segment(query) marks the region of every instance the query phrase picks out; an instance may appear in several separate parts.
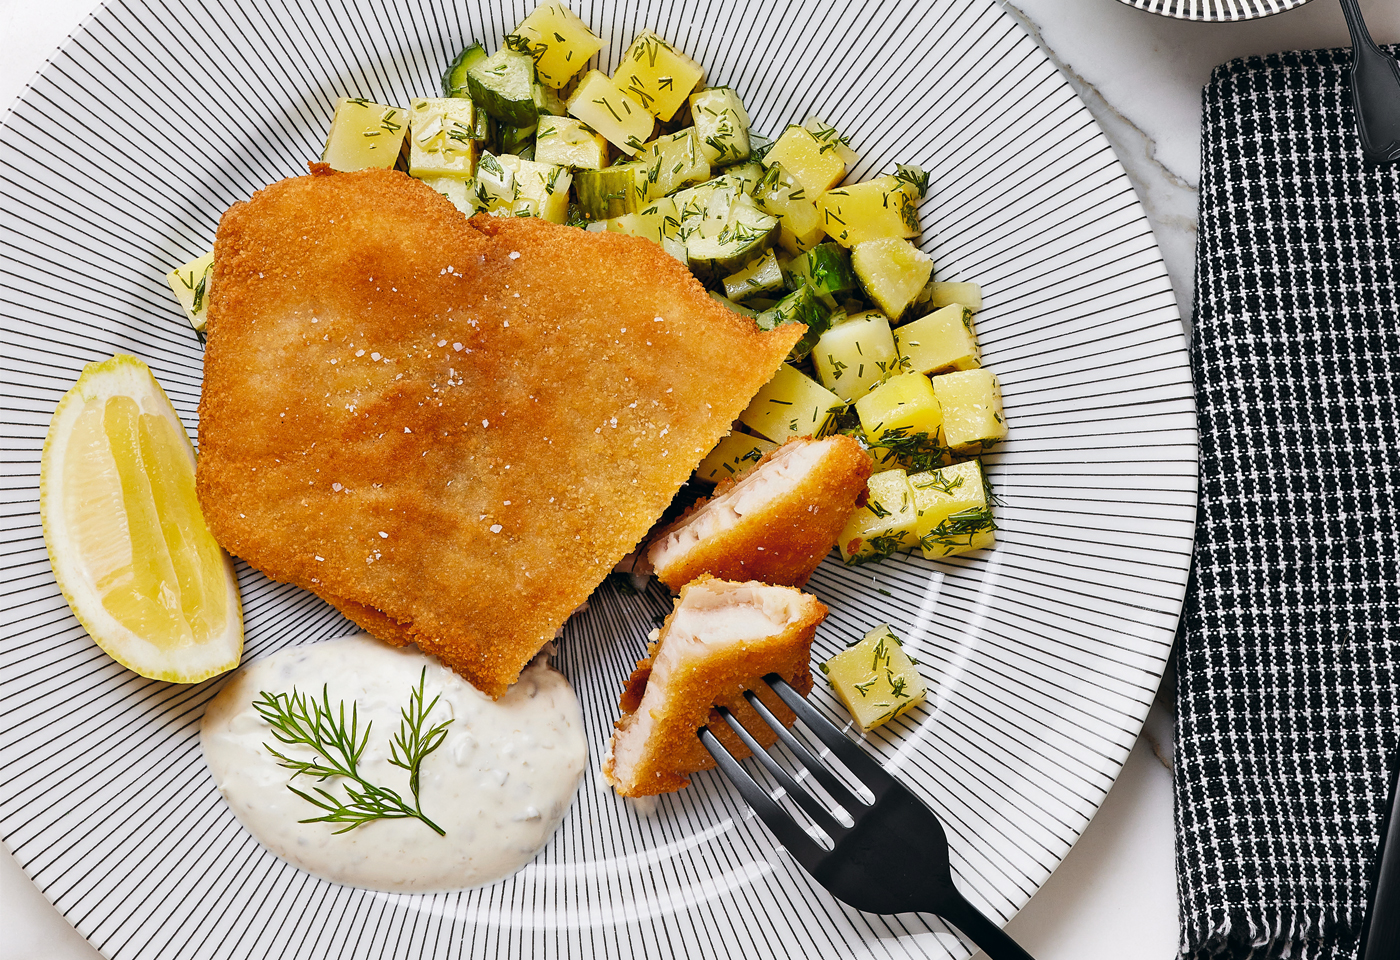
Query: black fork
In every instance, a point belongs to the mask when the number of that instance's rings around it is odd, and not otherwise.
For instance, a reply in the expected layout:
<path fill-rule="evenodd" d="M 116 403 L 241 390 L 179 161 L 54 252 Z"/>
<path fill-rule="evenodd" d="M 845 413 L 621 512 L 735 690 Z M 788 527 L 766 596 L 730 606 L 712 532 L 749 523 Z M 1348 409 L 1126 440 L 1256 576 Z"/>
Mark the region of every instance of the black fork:
<path fill-rule="evenodd" d="M 874 797 L 868 801 L 856 795 L 775 717 L 753 692 L 746 693 L 746 699 L 829 795 L 847 812 L 853 822 L 848 826 L 782 768 L 724 707 L 719 713 L 786 792 L 835 844 L 830 850 L 822 846 L 771 797 L 705 727 L 699 737 L 726 776 L 768 828 L 808 872 L 836 898 L 860 910 L 874 913 L 929 912 L 949 922 L 994 960 L 1033 960 L 1027 952 L 959 893 L 952 880 L 946 835 L 934 812 L 832 724 L 775 673 L 764 680 Z"/>

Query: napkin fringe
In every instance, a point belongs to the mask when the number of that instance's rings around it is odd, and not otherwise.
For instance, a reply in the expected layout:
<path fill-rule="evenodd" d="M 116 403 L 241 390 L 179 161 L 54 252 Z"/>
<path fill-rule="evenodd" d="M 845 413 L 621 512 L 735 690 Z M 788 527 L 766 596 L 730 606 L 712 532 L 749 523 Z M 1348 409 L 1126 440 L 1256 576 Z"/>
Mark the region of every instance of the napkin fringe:
<path fill-rule="evenodd" d="M 1208 930 L 1194 928 L 1187 931 L 1187 942 L 1197 944 L 1194 949 L 1184 949 L 1179 955 L 1182 960 L 1341 960 L 1354 957 L 1359 946 L 1350 932 L 1341 930 L 1320 935 L 1313 924 L 1305 919 L 1289 923 L 1277 917 L 1266 918 L 1264 923 L 1252 922 L 1241 916 L 1226 919 Z"/>

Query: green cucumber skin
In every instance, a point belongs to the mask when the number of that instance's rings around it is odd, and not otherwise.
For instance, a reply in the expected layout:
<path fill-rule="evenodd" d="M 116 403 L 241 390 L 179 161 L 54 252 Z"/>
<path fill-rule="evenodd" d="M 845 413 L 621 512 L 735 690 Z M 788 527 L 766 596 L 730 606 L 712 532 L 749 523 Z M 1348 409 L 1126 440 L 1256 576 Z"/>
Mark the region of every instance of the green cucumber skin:
<path fill-rule="evenodd" d="M 801 323 L 806 325 L 807 330 L 803 337 L 793 348 L 787 362 L 799 362 L 807 357 L 818 339 L 830 327 L 832 314 L 828 311 L 816 292 L 804 282 L 798 289 L 787 295 L 771 308 L 760 313 L 755 317 L 755 321 L 761 330 L 771 330 L 786 323 Z"/>
<path fill-rule="evenodd" d="M 640 164 L 634 162 L 626 164 L 619 164 L 599 170 L 579 170 L 575 176 L 574 185 L 579 207 L 586 218 L 596 221 L 608 219 L 641 210 L 644 198 L 638 188 Z"/>
<path fill-rule="evenodd" d="M 851 265 L 849 251 L 835 243 L 825 241 L 803 255 L 801 267 L 795 264 L 795 270 L 804 276 L 816 292 L 838 297 L 860 289 L 859 281 Z"/>
<path fill-rule="evenodd" d="M 443 77 L 442 85 L 444 96 L 454 98 L 465 98 L 469 96 L 467 81 L 467 72 L 471 66 L 487 58 L 487 54 L 480 42 L 475 40 L 462 50 L 449 66 Z"/>
<path fill-rule="evenodd" d="M 537 124 L 540 111 L 535 99 L 535 87 L 534 62 L 529 56 L 503 49 L 474 65 L 467 72 L 467 81 L 471 99 L 486 112 L 511 127 L 527 127 Z"/>

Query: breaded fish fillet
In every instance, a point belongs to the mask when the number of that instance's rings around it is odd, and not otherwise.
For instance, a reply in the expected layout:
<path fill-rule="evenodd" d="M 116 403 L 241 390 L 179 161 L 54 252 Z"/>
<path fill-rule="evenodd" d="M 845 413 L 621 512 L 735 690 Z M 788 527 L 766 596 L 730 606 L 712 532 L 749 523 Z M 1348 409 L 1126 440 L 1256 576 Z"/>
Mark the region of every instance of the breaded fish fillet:
<path fill-rule="evenodd" d="M 829 552 L 865 490 L 872 468 L 871 458 L 854 439 L 843 435 L 821 439 L 795 438 L 762 458 L 754 467 L 735 480 L 723 482 L 712 496 L 652 537 L 646 556 L 657 576 L 674 591 L 702 574 L 801 587 Z"/>
<path fill-rule="evenodd" d="M 464 217 L 429 187 L 393 171 L 332 172 L 318 164 L 315 174 L 276 183 L 225 213 L 218 230 L 200 418 L 197 490 L 209 525 L 222 546 L 272 577 L 313 590 L 384 640 L 417 644 L 496 697 L 665 509 L 682 482 L 785 357 L 802 328 L 786 327 L 767 333 L 717 304 L 676 260 L 648 241 L 517 218 Z"/>
<path fill-rule="evenodd" d="M 713 707 L 724 706 L 766 747 L 777 737 L 742 695 L 749 689 L 786 725 L 792 725 L 796 717 L 761 678 L 775 671 L 804 696 L 811 690 L 810 649 L 815 630 L 828 611 L 816 598 L 792 588 L 752 582 L 741 583 L 703 577 L 683 587 L 670 615 L 629 681 L 620 702 L 622 713 L 602 769 L 605 777 L 622 796 L 652 795 L 681 789 L 689 784 L 689 775 L 716 765 L 698 738 L 697 729 L 706 724 L 731 754 L 742 760 L 750 752 Z"/>

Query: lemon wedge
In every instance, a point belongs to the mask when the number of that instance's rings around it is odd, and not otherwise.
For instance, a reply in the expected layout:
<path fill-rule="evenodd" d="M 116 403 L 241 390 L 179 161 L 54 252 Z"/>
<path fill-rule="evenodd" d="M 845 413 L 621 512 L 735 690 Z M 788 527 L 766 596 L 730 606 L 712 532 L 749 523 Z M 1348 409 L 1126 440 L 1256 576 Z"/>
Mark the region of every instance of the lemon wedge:
<path fill-rule="evenodd" d="M 54 412 L 43 450 L 40 485 L 40 510 L 46 544 L 58 584 L 74 612 L 96 643 L 117 661 L 146 678 L 194 683 L 234 668 L 239 663 L 243 641 L 241 605 L 233 565 L 208 530 L 195 493 L 195 453 L 177 413 L 146 365 L 135 357 L 121 354 L 87 366 Z"/>

